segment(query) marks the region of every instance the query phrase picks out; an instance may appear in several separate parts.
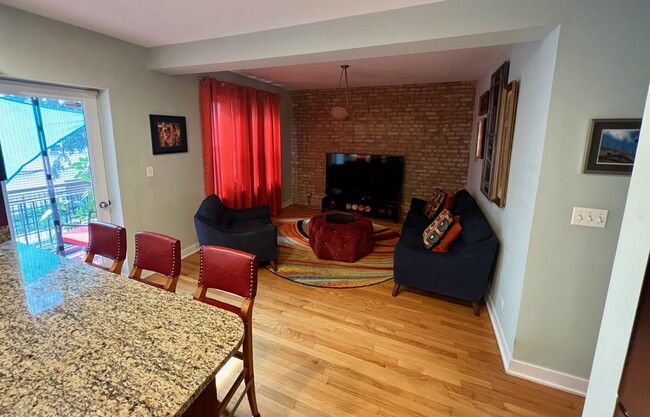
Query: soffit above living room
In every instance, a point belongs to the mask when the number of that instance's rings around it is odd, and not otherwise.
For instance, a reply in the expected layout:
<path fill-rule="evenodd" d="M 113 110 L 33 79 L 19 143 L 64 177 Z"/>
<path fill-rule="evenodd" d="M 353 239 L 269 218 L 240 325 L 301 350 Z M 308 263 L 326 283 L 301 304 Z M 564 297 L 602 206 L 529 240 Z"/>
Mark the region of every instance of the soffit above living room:
<path fill-rule="evenodd" d="M 495 54 L 512 44 L 541 41 L 558 25 L 554 24 L 529 26 L 519 21 L 505 18 L 499 22 L 481 17 L 492 11 L 485 3 L 478 3 L 469 15 L 449 1 L 445 1 L 276 29 L 253 33 L 149 48 L 149 69 L 172 75 L 197 74 L 232 71 L 247 75 L 291 89 L 334 87 L 331 73 L 335 78 L 339 73 L 341 64 L 353 65 L 350 71 L 354 86 L 403 84 L 475 79 L 493 69 Z"/>

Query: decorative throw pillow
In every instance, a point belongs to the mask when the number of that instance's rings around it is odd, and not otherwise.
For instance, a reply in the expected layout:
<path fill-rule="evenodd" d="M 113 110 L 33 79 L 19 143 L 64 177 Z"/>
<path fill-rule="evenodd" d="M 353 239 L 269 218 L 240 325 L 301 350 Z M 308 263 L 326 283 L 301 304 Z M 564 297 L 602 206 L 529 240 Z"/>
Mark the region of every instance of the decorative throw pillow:
<path fill-rule="evenodd" d="M 442 208 L 450 211 L 451 213 L 451 209 L 453 205 L 454 199 L 454 194 L 452 193 L 448 193 L 443 205 Z"/>
<path fill-rule="evenodd" d="M 454 219 L 448 210 L 442 210 L 440 214 L 435 219 L 423 232 L 423 243 L 427 249 L 431 249 L 438 244 L 450 227 Z"/>
<path fill-rule="evenodd" d="M 460 222 L 460 216 L 454 216 L 454 219 L 452 225 L 444 235 L 437 245 L 434 246 L 431 250 L 434 252 L 448 252 L 451 244 L 458 238 L 461 232 L 462 228 Z"/>
<path fill-rule="evenodd" d="M 423 210 L 424 214 L 430 219 L 434 218 L 440 209 L 444 202 L 447 194 L 442 189 L 436 188 L 433 193 L 427 204 Z"/>

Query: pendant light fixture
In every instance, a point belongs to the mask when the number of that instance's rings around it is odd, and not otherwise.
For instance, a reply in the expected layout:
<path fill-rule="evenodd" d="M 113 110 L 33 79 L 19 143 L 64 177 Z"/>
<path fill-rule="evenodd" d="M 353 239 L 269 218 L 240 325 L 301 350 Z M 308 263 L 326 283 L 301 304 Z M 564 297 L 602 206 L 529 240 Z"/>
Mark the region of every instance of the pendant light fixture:
<path fill-rule="evenodd" d="M 349 109 L 349 103 L 348 90 L 349 88 L 347 70 L 350 66 L 345 64 L 341 66 L 341 73 L 338 85 L 337 90 L 341 89 L 341 84 L 344 77 L 345 79 L 345 106 L 337 105 L 338 97 L 337 98 L 334 103 L 334 106 L 331 111 L 332 116 L 337 120 L 342 121 L 346 121 L 350 119 L 352 115 Z M 338 96 L 338 90 L 336 95 Z"/>

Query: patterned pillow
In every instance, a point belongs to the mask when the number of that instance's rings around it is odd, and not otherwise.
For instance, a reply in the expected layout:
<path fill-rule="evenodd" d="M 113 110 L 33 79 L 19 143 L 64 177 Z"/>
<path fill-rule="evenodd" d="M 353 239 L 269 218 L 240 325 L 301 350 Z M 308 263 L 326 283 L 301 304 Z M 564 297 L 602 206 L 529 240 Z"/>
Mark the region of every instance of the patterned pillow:
<path fill-rule="evenodd" d="M 431 249 L 438 244 L 449 229 L 454 220 L 451 214 L 448 210 L 442 210 L 440 214 L 435 219 L 424 231 L 422 236 L 424 244 L 427 249 Z"/>
<path fill-rule="evenodd" d="M 447 194 L 442 189 L 436 188 L 433 193 L 427 204 L 423 210 L 424 214 L 430 219 L 434 218 L 440 209 L 444 202 Z"/>
<path fill-rule="evenodd" d="M 462 228 L 460 222 L 460 216 L 454 216 L 454 219 L 452 225 L 444 235 L 437 245 L 434 246 L 431 250 L 434 252 L 448 252 L 450 246 L 459 236 L 461 232 Z"/>

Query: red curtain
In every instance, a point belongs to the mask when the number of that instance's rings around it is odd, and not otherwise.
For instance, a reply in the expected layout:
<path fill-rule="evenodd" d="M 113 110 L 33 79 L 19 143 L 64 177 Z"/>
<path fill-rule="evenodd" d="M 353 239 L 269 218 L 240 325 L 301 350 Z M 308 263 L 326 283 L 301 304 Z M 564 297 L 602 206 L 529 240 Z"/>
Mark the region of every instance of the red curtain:
<path fill-rule="evenodd" d="M 227 206 L 238 208 L 246 208 L 269 203 L 272 215 L 278 214 L 281 206 L 281 149 L 280 126 L 280 95 L 224 82 L 205 76 L 200 83 L 200 101 L 202 125 L 205 186 L 205 194 L 217 194 Z"/>

